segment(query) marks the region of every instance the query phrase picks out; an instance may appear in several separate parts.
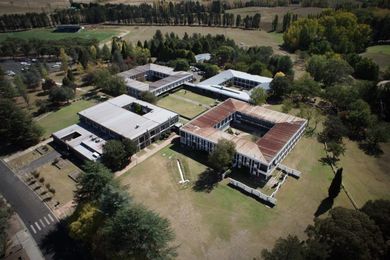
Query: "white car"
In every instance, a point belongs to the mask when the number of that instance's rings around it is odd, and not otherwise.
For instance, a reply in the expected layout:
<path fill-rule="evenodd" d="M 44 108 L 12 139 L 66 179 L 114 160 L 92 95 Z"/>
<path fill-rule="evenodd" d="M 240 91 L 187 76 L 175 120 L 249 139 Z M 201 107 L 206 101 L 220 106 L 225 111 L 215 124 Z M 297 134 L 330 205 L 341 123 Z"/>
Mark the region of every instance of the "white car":
<path fill-rule="evenodd" d="M 62 66 L 59 64 L 54 64 L 50 67 L 55 68 L 59 68 Z"/>
<path fill-rule="evenodd" d="M 11 70 L 7 70 L 9 71 L 6 71 L 6 75 L 10 76 L 14 76 L 17 74 L 13 71 Z"/>

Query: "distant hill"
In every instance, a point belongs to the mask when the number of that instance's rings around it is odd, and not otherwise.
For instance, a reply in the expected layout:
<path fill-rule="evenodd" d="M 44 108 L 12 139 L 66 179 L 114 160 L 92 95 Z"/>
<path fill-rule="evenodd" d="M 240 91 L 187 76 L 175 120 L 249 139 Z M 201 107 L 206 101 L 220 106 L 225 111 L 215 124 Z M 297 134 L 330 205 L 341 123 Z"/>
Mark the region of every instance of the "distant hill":
<path fill-rule="evenodd" d="M 57 8 L 66 8 L 70 6 L 70 0 L 0 0 L 0 14 L 20 13 L 33 12 L 52 11 Z"/>

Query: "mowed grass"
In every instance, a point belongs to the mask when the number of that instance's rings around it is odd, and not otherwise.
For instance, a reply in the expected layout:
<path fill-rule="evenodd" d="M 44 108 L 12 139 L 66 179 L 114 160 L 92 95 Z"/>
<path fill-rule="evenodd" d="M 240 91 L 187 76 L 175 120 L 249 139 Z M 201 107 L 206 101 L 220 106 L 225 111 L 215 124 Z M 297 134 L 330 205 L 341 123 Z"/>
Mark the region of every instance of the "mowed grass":
<path fill-rule="evenodd" d="M 381 69 L 386 69 L 389 65 L 390 67 L 390 45 L 375 45 L 377 46 L 372 46 L 367 48 L 366 52 L 362 54 L 364 57 L 368 57 L 372 59 L 379 65 Z"/>
<path fill-rule="evenodd" d="M 179 91 L 172 93 L 175 95 L 180 96 L 184 98 L 189 99 L 202 104 L 209 106 L 211 106 L 215 104 L 215 99 L 202 95 L 196 93 L 189 90 L 181 89 Z"/>
<path fill-rule="evenodd" d="M 85 109 L 95 104 L 94 102 L 86 100 L 81 100 L 74 102 L 67 106 L 63 107 L 57 111 L 50 113 L 36 122 L 44 129 L 44 138 L 48 138 L 54 132 L 78 122 L 78 117 L 77 112 Z"/>
<path fill-rule="evenodd" d="M 14 32 L 0 33 L 0 42 L 4 41 L 6 38 L 10 37 L 22 39 L 26 40 L 36 38 L 47 40 L 58 40 L 68 38 L 72 38 L 95 39 L 101 41 L 109 39 L 118 33 L 117 31 L 108 29 L 100 28 L 91 29 L 87 28 L 75 33 L 57 33 L 53 32 L 53 29 L 35 29 L 24 31 L 18 32 Z"/>
<path fill-rule="evenodd" d="M 137 201 L 156 211 L 164 217 L 169 219 L 176 234 L 175 244 L 179 246 L 178 251 L 180 259 L 225 259 L 229 258 L 238 259 L 248 259 L 259 256 L 262 249 L 272 247 L 277 238 L 291 234 L 296 234 L 303 239 L 305 227 L 313 222 L 314 214 L 323 199 L 327 198 L 327 191 L 333 176 L 330 167 L 321 163 L 319 159 L 325 155 L 322 145 L 313 137 L 303 137 L 284 162 L 287 165 L 293 167 L 303 172 L 302 177 L 298 180 L 289 177 L 276 196 L 278 203 L 276 207 L 270 209 L 256 200 L 227 185 L 227 179 L 221 182 L 210 192 L 196 191 L 191 188 L 198 178 L 207 168 L 204 163 L 206 156 L 200 157 L 197 152 L 187 151 L 178 145 L 170 145 L 134 168 L 120 178 L 121 183 Z M 182 161 L 185 169 L 185 176 L 191 180 L 189 187 L 184 189 L 178 184 L 179 174 L 175 166 L 175 162 L 178 157 Z M 334 206 L 353 207 L 344 193 L 340 193 L 334 202 Z"/>
<path fill-rule="evenodd" d="M 158 106 L 168 109 L 188 118 L 192 118 L 205 111 L 207 109 L 202 106 L 194 104 L 178 98 L 172 97 L 174 96 L 169 95 L 158 100 L 157 103 Z"/>

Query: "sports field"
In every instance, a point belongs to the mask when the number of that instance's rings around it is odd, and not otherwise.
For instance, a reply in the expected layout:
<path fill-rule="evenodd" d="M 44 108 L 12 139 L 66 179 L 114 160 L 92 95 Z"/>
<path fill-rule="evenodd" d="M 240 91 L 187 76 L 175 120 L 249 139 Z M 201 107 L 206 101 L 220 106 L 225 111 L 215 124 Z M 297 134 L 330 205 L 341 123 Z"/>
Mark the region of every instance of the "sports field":
<path fill-rule="evenodd" d="M 368 57 L 373 59 L 380 67 L 383 70 L 390 66 L 390 45 L 375 45 L 377 46 L 372 46 L 367 48 L 366 52 L 362 54 L 364 57 Z"/>
<path fill-rule="evenodd" d="M 102 41 L 110 39 L 114 35 L 118 34 L 118 31 L 114 29 L 107 29 L 103 27 L 97 28 L 87 28 L 80 31 L 76 33 L 57 33 L 53 32 L 53 29 L 34 29 L 25 31 L 17 32 L 0 33 L 0 42 L 5 40 L 7 37 L 11 37 L 23 39 L 29 39 L 36 38 L 48 40 L 56 40 L 68 38 L 75 38 L 77 37 L 87 39 L 97 39 L 98 41 Z"/>

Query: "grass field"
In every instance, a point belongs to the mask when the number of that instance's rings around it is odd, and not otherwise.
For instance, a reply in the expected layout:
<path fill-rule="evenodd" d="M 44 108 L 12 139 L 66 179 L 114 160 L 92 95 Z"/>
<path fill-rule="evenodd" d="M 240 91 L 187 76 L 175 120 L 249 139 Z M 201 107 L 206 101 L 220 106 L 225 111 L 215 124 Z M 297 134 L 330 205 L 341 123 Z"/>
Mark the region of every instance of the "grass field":
<path fill-rule="evenodd" d="M 205 96 L 201 95 L 191 91 L 189 90 L 181 89 L 173 94 L 187 99 L 190 99 L 196 102 L 209 106 L 211 106 L 215 104 L 215 99 Z"/>
<path fill-rule="evenodd" d="M 277 238 L 292 233 L 302 237 L 304 229 L 313 221 L 313 216 L 322 200 L 327 196 L 327 190 L 333 177 L 331 170 L 328 166 L 320 163 L 319 159 L 325 155 L 322 145 L 313 138 L 304 137 L 286 159 L 284 163 L 303 172 L 301 179 L 288 178 L 276 196 L 279 205 L 272 209 L 228 186 L 226 180 L 218 184 L 210 193 L 194 190 L 190 187 L 182 190 L 178 184 L 179 176 L 174 163 L 177 157 L 183 162 L 186 177 L 190 179 L 192 186 L 201 174 L 205 172 L 207 168 L 203 163 L 204 159 L 193 152 L 186 153 L 176 146 L 169 146 L 134 168 L 120 178 L 122 185 L 129 189 L 130 194 L 134 196 L 135 200 L 141 202 L 170 220 L 177 236 L 176 244 L 180 246 L 178 250 L 180 259 L 217 258 L 249 259 L 258 256 L 263 248 L 271 247 Z M 340 193 L 339 197 L 335 201 L 335 206 L 353 207 L 344 193 Z"/>
<path fill-rule="evenodd" d="M 179 259 L 220 258 L 247 259 L 258 257 L 262 249 L 272 247 L 277 237 L 295 234 L 302 238 L 305 238 L 304 229 L 313 222 L 314 214 L 322 209 L 320 205 L 327 196 L 329 186 L 334 176 L 330 167 L 319 160 L 326 156 L 322 143 L 318 143 L 315 136 L 309 137 L 304 136 L 298 143 L 294 149 L 283 162 L 287 166 L 300 170 L 303 174 L 299 180 L 289 177 L 276 196 L 277 206 L 272 209 L 228 186 L 226 180 L 219 183 L 209 192 L 195 190 L 197 179 L 207 173 L 206 156 L 192 151 L 187 151 L 178 145 L 169 145 L 119 178 L 121 183 L 135 199 L 169 219 L 176 234 L 176 245 L 178 245 Z M 367 201 L 381 198 L 390 199 L 388 188 L 390 184 L 390 143 L 382 145 L 384 153 L 381 158 L 369 157 L 358 147 L 357 143 L 345 140 L 347 150 L 338 165 L 344 168 L 343 184 L 359 207 Z M 179 173 L 176 166 L 176 159 L 180 159 L 183 165 L 185 177 L 191 181 L 186 189 L 179 185 Z M 353 209 L 353 205 L 343 190 L 334 202 L 333 207 L 341 206 Z M 281 110 L 281 105 L 270 106 L 271 109 Z M 290 113 L 297 114 L 300 110 L 293 108 Z M 321 122 L 316 130 L 321 131 Z"/>
<path fill-rule="evenodd" d="M 374 46 L 368 47 L 366 52 L 362 54 L 363 56 L 368 57 L 374 60 L 380 67 L 383 70 L 390 66 L 390 45 L 378 45 Z"/>
<path fill-rule="evenodd" d="M 78 122 L 78 117 L 77 112 L 85 109 L 95 104 L 91 101 L 84 100 L 80 100 L 70 104 L 70 105 L 64 107 L 57 111 L 50 113 L 45 117 L 44 117 L 36 122 L 44 129 L 44 138 L 49 138 L 52 133 L 68 126 L 74 124 Z"/>
<path fill-rule="evenodd" d="M 274 52 L 281 53 L 286 53 L 280 49 L 281 40 L 281 36 L 275 37 L 276 36 L 265 31 L 247 30 L 228 28 L 199 27 L 183 26 L 124 26 L 120 28 L 129 33 L 123 38 L 136 44 L 139 39 L 142 43 L 145 40 L 150 40 L 157 30 L 160 30 L 163 34 L 173 32 L 179 35 L 179 37 L 183 37 L 185 32 L 190 35 L 194 33 L 199 33 L 203 35 L 212 34 L 210 35 L 222 34 L 229 38 L 233 39 L 238 45 L 242 47 L 253 46 L 270 46 L 274 48 Z"/>
<path fill-rule="evenodd" d="M 119 32 L 112 29 L 107 29 L 103 28 L 87 28 L 76 33 L 54 33 L 52 29 L 35 29 L 19 32 L 0 33 L 0 42 L 5 40 L 8 37 L 13 37 L 23 39 L 27 39 L 36 38 L 48 40 L 57 40 L 67 38 L 73 38 L 78 37 L 86 39 L 91 39 L 95 38 L 99 41 L 103 41 L 109 39 L 113 36 Z"/>
<path fill-rule="evenodd" d="M 179 114 L 188 118 L 192 118 L 205 111 L 207 109 L 203 107 L 174 97 L 170 95 L 157 100 L 157 104 L 158 106 L 171 110 Z"/>

